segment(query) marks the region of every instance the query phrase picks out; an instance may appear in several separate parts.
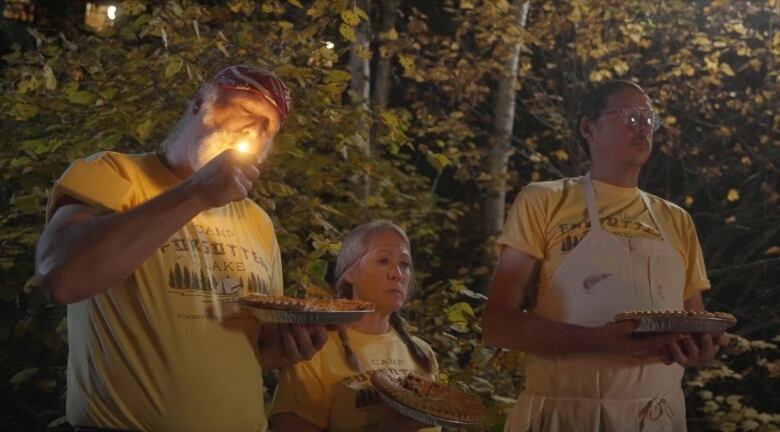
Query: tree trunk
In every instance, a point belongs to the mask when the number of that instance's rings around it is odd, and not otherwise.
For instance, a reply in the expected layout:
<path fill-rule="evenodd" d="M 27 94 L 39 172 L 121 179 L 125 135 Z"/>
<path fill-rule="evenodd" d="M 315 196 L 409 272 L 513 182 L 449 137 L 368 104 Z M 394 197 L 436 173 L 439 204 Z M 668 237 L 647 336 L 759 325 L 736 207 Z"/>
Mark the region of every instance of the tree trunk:
<path fill-rule="evenodd" d="M 517 75 L 521 42 L 518 41 L 511 46 L 505 59 L 503 75 L 499 78 L 496 98 L 494 102 L 494 128 L 489 140 L 490 146 L 487 163 L 487 170 L 491 177 L 489 182 L 484 210 L 484 218 L 486 225 L 487 233 L 491 238 L 499 234 L 502 229 L 505 217 L 508 160 L 511 148 L 511 139 L 514 119 Z M 513 5 L 513 11 L 519 27 L 525 27 L 529 6 L 529 0 L 514 0 Z"/>
<path fill-rule="evenodd" d="M 369 110 L 371 73 L 370 59 L 364 59 L 360 57 L 355 49 L 355 45 L 360 45 L 368 52 L 370 52 L 371 30 L 370 20 L 362 20 L 355 28 L 356 41 L 350 51 L 349 68 L 352 76 L 350 84 L 350 92 L 355 106 L 361 108 L 366 114 Z M 370 124 L 366 116 L 362 116 L 362 120 L 357 133 L 353 136 L 353 140 L 366 156 L 371 156 L 371 151 L 369 139 L 370 135 Z M 364 199 L 370 192 L 369 182 L 364 179 L 358 179 L 358 194 Z M 370 0 L 357 0 L 355 5 L 370 16 Z"/>
<path fill-rule="evenodd" d="M 377 115 L 387 106 L 391 84 L 392 60 L 392 55 L 382 56 L 378 48 L 379 53 L 376 65 L 376 70 L 372 95 L 371 107 L 376 120 L 372 123 L 369 147 L 371 153 L 375 153 L 378 143 L 377 141 L 381 131 L 381 122 Z M 381 39 L 381 35 L 386 34 L 394 29 L 397 15 L 398 0 L 385 0 L 380 3 L 380 24 L 379 29 L 380 41 L 380 46 L 386 42 Z"/>

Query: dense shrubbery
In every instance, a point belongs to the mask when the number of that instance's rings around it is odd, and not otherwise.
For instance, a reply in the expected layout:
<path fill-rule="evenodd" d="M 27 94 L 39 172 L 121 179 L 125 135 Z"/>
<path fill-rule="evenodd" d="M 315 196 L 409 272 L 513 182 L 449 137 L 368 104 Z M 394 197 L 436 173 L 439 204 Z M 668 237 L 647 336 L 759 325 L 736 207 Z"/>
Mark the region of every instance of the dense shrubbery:
<path fill-rule="evenodd" d="M 0 219 L 0 384 L 3 408 L 0 423 L 9 429 L 26 430 L 62 425 L 64 376 L 66 357 L 64 308 L 45 303 L 33 277 L 33 249 L 42 227 L 46 190 L 72 159 L 105 149 L 135 152 L 154 150 L 203 78 L 231 62 L 271 66 L 292 85 L 296 108 L 253 197 L 274 216 L 282 248 L 289 295 L 325 290 L 340 236 L 353 225 L 374 218 L 394 219 L 407 229 L 414 245 L 420 288 L 406 311 L 417 332 L 438 351 L 444 379 L 470 387 L 491 405 L 488 428 L 497 431 L 523 380 L 518 369 L 522 355 L 485 348 L 479 324 L 491 245 L 479 222 L 481 197 L 488 179 L 505 174 L 484 171 L 485 141 L 491 129 L 489 103 L 503 44 L 522 40 L 517 115 L 509 180 L 514 192 L 529 181 L 583 173 L 583 155 L 568 133 L 576 100 L 588 83 L 615 77 L 637 78 L 654 96 L 665 125 L 655 138 L 659 148 L 642 176 L 643 188 L 685 206 L 695 218 L 713 280 L 710 308 L 733 311 L 741 321 L 731 347 L 711 367 L 688 373 L 689 417 L 692 429 L 777 430 L 780 419 L 772 403 L 778 396 L 778 268 L 780 249 L 780 194 L 777 187 L 780 158 L 779 68 L 780 36 L 776 31 L 778 1 L 754 2 L 741 9 L 719 1 L 653 3 L 628 1 L 617 7 L 582 1 L 533 2 L 526 30 L 507 21 L 507 1 L 400 2 L 397 30 L 380 35 L 382 54 L 394 59 L 389 107 L 373 111 L 357 106 L 347 88 L 352 78 L 345 65 L 356 23 L 377 17 L 375 11 L 365 15 L 345 1 L 232 1 L 207 7 L 183 0 L 152 7 L 137 1 L 123 2 L 116 26 L 98 35 L 71 28 L 44 34 L 33 32 L 38 49 L 6 55 L 0 91 L 1 182 Z M 359 144 L 368 137 L 365 124 L 382 125 L 373 154 L 367 155 Z"/>

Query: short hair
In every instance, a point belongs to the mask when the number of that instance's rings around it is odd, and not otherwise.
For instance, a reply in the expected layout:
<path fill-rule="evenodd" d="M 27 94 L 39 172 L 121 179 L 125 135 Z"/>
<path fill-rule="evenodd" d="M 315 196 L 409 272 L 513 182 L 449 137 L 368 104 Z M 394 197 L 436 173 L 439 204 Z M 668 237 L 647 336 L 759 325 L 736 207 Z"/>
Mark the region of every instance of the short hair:
<path fill-rule="evenodd" d="M 580 131 L 580 124 L 583 117 L 593 122 L 606 107 L 608 99 L 612 95 L 624 90 L 637 90 L 649 97 L 646 91 L 639 85 L 633 81 L 623 80 L 613 80 L 600 84 L 589 91 L 582 100 L 578 108 L 576 120 L 574 127 L 576 137 L 585 150 L 586 154 L 590 155 L 587 141 Z"/>

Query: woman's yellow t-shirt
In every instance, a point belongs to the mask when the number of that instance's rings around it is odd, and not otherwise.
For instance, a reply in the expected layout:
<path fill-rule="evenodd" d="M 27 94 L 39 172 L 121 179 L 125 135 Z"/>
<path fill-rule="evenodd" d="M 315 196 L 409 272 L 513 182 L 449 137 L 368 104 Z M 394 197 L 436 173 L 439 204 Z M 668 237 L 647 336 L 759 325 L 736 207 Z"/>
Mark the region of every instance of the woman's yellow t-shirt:
<path fill-rule="evenodd" d="M 291 412 L 319 427 L 333 432 L 342 431 L 370 431 L 376 428 L 380 419 L 382 405 L 380 397 L 371 385 L 367 372 L 380 369 L 391 369 L 423 372 L 413 359 L 408 349 L 394 330 L 382 335 L 365 334 L 346 328 L 349 342 L 365 372 L 359 373 L 351 369 L 346 361 L 343 345 L 337 332 L 330 332 L 325 346 L 308 361 L 300 362 L 283 370 L 275 394 L 271 416 L 277 413 Z M 434 362 L 434 369 L 430 376 L 435 379 L 438 369 L 433 352 L 428 344 L 418 338 L 413 337 Z"/>

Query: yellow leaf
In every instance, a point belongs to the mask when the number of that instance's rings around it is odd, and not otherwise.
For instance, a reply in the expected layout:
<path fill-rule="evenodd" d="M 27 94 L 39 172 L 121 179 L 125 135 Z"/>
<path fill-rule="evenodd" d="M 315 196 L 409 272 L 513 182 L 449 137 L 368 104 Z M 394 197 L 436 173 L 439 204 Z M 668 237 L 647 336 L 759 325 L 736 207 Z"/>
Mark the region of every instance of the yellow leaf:
<path fill-rule="evenodd" d="M 576 3 L 567 17 L 567 18 L 570 22 L 575 23 L 575 24 L 582 20 L 582 15 L 579 7 Z"/>
<path fill-rule="evenodd" d="M 685 197 L 684 203 L 685 207 L 686 207 L 690 208 L 693 204 L 694 202 L 694 198 L 691 196 L 689 195 Z"/>
<path fill-rule="evenodd" d="M 324 80 L 325 83 L 336 82 L 343 82 L 351 80 L 351 73 L 341 70 L 335 69 L 330 71 L 325 75 Z"/>
<path fill-rule="evenodd" d="M 339 27 L 339 31 L 342 36 L 347 40 L 354 42 L 356 41 L 356 36 L 352 27 L 344 23 L 342 23 Z"/>
<path fill-rule="evenodd" d="M 558 160 L 563 161 L 568 161 L 569 157 L 568 153 L 565 150 L 559 149 L 553 152 L 553 153 Z"/>
<path fill-rule="evenodd" d="M 146 9 L 146 6 L 143 1 L 133 0 L 122 1 L 119 7 L 116 15 L 129 15 L 133 16 L 138 15 Z"/>
<path fill-rule="evenodd" d="M 299 0 L 288 0 L 288 4 L 289 3 L 295 7 L 299 8 L 303 8 L 303 6 L 300 2 Z"/>
<path fill-rule="evenodd" d="M 720 68 L 721 72 L 728 76 L 732 76 L 732 78 L 735 74 L 729 64 L 725 63 L 720 63 Z"/>
<path fill-rule="evenodd" d="M 369 18 L 365 11 L 364 11 L 360 8 L 356 6 L 355 5 L 354 10 L 355 14 L 360 18 L 367 21 Z"/>
<path fill-rule="evenodd" d="M 51 67 L 48 64 L 43 66 L 44 85 L 47 90 L 52 91 L 56 89 L 57 85 L 57 81 L 55 76 Z"/>
<path fill-rule="evenodd" d="M 398 39 L 398 35 L 397 31 L 393 28 L 387 32 L 380 33 L 379 35 L 381 40 L 396 40 Z"/>
<path fill-rule="evenodd" d="M 403 68 L 408 72 L 413 71 L 415 67 L 414 61 L 411 57 L 404 55 L 399 55 L 399 61 Z"/>
<path fill-rule="evenodd" d="M 752 163 L 751 159 L 747 156 L 743 156 L 741 159 L 741 163 L 746 166 L 748 166 L 752 165 Z"/>
<path fill-rule="evenodd" d="M 456 328 L 462 331 L 466 331 L 470 322 L 474 320 L 475 316 L 473 309 L 467 302 L 457 302 L 445 310 L 448 321 Z"/>
<path fill-rule="evenodd" d="M 328 5 L 328 0 L 316 0 L 312 5 L 307 11 L 306 14 L 314 18 L 318 18 L 324 14 L 327 9 Z"/>
<path fill-rule="evenodd" d="M 683 74 L 687 76 L 691 76 L 695 75 L 695 69 L 687 63 L 683 63 L 680 67 Z"/>
<path fill-rule="evenodd" d="M 769 248 L 763 253 L 766 255 L 780 255 L 780 246 L 773 246 Z"/>
<path fill-rule="evenodd" d="M 729 190 L 727 194 L 727 200 L 730 202 L 734 202 L 739 200 L 740 199 L 740 195 L 738 191 L 733 188 L 729 189 Z"/>
<path fill-rule="evenodd" d="M 355 26 L 355 25 L 359 24 L 360 20 L 356 13 L 350 10 L 343 10 L 340 15 L 342 19 L 343 22 L 351 26 Z"/>
<path fill-rule="evenodd" d="M 154 125 L 154 123 L 150 118 L 146 118 L 136 125 L 135 130 L 136 134 L 136 138 L 142 143 L 146 141 L 149 136 L 152 129 Z"/>
<path fill-rule="evenodd" d="M 357 56 L 365 60 L 370 60 L 372 56 L 371 51 L 364 47 L 363 45 L 355 44 L 353 48 Z"/>
<path fill-rule="evenodd" d="M 440 153 L 436 153 L 429 151 L 426 154 L 426 158 L 429 163 L 439 172 L 441 172 L 447 166 L 452 164 L 448 157 L 445 155 Z"/>
<path fill-rule="evenodd" d="M 672 116 L 667 116 L 669 117 L 664 118 L 664 123 L 667 125 L 673 125 L 677 123 L 677 121 L 676 117 Z"/>

